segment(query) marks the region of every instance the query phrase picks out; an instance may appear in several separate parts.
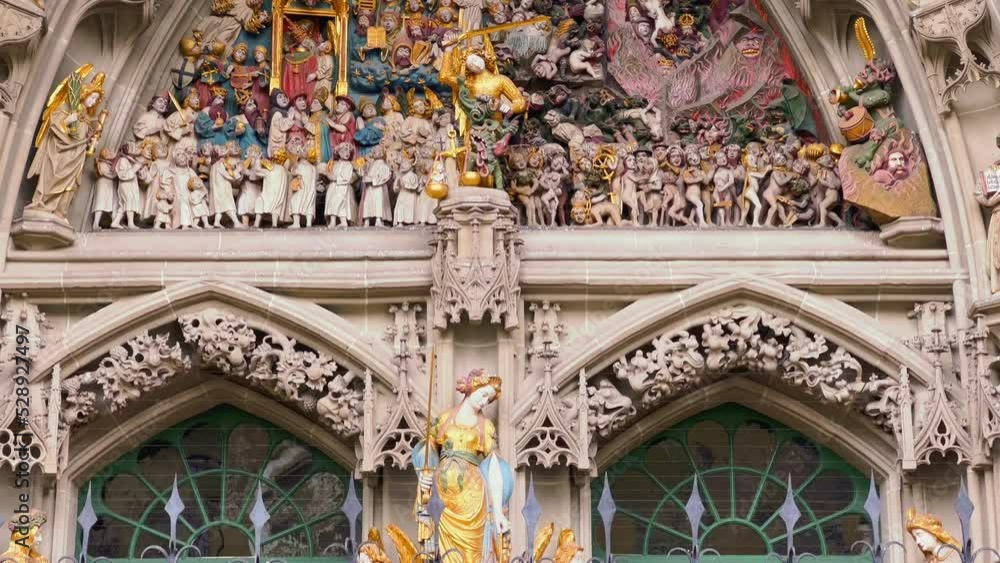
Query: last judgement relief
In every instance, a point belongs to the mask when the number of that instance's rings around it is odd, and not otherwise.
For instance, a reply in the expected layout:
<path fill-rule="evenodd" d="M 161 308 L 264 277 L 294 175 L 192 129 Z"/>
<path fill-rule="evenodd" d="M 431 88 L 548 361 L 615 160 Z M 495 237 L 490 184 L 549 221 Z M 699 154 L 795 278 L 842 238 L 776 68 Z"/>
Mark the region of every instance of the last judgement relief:
<path fill-rule="evenodd" d="M 474 186 L 506 191 L 517 210 L 519 224 L 530 226 L 634 225 L 656 227 L 822 227 L 875 228 L 903 217 L 938 215 L 919 138 L 894 111 L 899 92 L 893 63 L 878 56 L 864 18 L 854 20 L 853 30 L 865 61 L 849 83 L 811 88 L 766 9 L 756 0 L 348 0 L 213 0 L 209 13 L 180 39 L 165 87 L 130 114 L 130 127 L 115 140 L 102 133 L 109 111 L 128 111 L 105 101 L 105 72 L 85 64 L 54 89 L 40 123 L 28 179 L 37 183 L 24 218 L 43 216 L 66 224 L 70 202 L 87 185 L 91 229 L 201 229 L 427 225 L 438 222 L 434 211 L 451 190 Z M 825 130 L 821 105 L 834 104 L 838 131 Z"/>

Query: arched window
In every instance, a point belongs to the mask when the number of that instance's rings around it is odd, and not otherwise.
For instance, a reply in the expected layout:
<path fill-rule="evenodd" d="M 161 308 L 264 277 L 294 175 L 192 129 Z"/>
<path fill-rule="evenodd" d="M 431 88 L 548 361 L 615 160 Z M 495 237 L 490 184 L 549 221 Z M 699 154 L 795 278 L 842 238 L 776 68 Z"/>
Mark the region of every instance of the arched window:
<path fill-rule="evenodd" d="M 169 540 L 169 518 L 164 509 L 176 474 L 179 492 L 185 507 L 177 526 L 178 542 L 197 546 L 204 557 L 248 556 L 252 553 L 253 527 L 250 518 L 259 481 L 270 517 L 262 549 L 264 556 L 296 561 L 302 558 L 342 556 L 348 532 L 347 518 L 342 513 L 349 473 L 318 451 L 274 425 L 229 406 L 215 408 L 165 431 L 112 463 L 91 480 L 93 505 L 99 519 L 90 536 L 89 556 L 106 556 L 116 560 L 138 560 L 144 548 L 151 545 L 166 546 Z M 86 498 L 87 484 L 80 489 L 81 507 Z"/>
<path fill-rule="evenodd" d="M 773 552 L 784 554 L 787 548 L 785 527 L 777 512 L 785 499 L 790 475 L 798 508 L 802 515 L 796 526 L 794 544 L 798 553 L 808 552 L 824 558 L 850 556 L 853 542 L 870 539 L 871 528 L 863 507 L 868 491 L 868 478 L 829 449 L 771 419 L 738 405 L 727 404 L 700 414 L 654 437 L 608 468 L 606 472 L 618 510 L 612 530 L 612 552 L 632 563 L 648 558 L 660 560 L 674 547 L 691 547 L 691 530 L 685 510 L 696 474 L 700 481 L 700 494 L 706 509 L 702 522 L 701 548 L 715 548 L 727 561 L 764 560 L 760 557 Z M 597 507 L 604 483 L 603 475 L 593 483 L 593 550 L 596 555 L 604 554 L 604 533 Z"/>

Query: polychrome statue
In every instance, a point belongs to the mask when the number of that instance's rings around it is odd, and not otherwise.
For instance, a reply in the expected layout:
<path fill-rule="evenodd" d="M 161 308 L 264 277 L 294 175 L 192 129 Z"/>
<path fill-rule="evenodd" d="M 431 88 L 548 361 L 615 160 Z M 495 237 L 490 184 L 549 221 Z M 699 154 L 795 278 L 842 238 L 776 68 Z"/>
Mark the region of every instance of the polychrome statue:
<path fill-rule="evenodd" d="M 906 531 L 911 535 L 923 554 L 925 559 L 926 563 L 943 563 L 947 561 L 959 561 L 961 544 L 944 528 L 940 519 L 932 515 L 919 513 L 912 508 L 907 511 Z"/>
<path fill-rule="evenodd" d="M 93 70 L 93 66 L 85 63 L 58 85 L 49 98 L 35 142 L 37 151 L 28 173 L 29 178 L 38 177 L 38 182 L 32 201 L 25 209 L 48 213 L 66 221 L 70 205 L 80 184 L 80 179 L 87 157 L 93 155 L 107 116 L 107 110 L 99 110 L 105 94 L 103 87 L 105 74 L 99 71 L 87 84 L 83 83 Z"/>
<path fill-rule="evenodd" d="M 842 86 L 830 92 L 830 102 L 837 104 L 841 130 L 849 144 L 838 164 L 842 181 L 845 200 L 865 209 L 877 224 L 883 225 L 901 217 L 917 216 L 936 217 L 938 212 L 931 193 L 929 171 L 919 143 L 914 133 L 903 125 L 892 105 L 892 85 L 896 78 L 895 69 L 891 62 L 877 59 L 863 17 L 855 21 L 855 33 L 866 59 L 866 65 L 857 75 L 852 85 Z"/>
<path fill-rule="evenodd" d="M 429 537 L 428 505 L 434 486 L 443 504 L 443 511 L 437 526 L 437 545 L 431 547 L 447 560 L 447 552 L 460 553 L 466 562 L 494 561 L 504 563 L 510 560 L 510 526 L 505 509 L 513 490 L 513 474 L 510 466 L 496 454 L 496 428 L 482 411 L 500 397 L 501 383 L 500 377 L 487 375 L 481 370 L 474 370 L 458 382 L 457 389 L 464 397 L 460 404 L 438 416 L 430 425 L 429 440 L 418 443 L 413 450 L 414 467 L 418 470 L 420 486 L 416 509 L 422 520 L 420 539 L 425 542 Z"/>
<path fill-rule="evenodd" d="M 37 509 L 32 509 L 27 515 L 27 522 L 22 524 L 17 516 L 10 521 L 8 525 L 11 535 L 8 549 L 0 556 L 0 560 L 9 560 L 18 563 L 48 563 L 48 559 L 43 556 L 39 551 L 42 541 L 41 529 L 47 521 L 46 515 Z"/>

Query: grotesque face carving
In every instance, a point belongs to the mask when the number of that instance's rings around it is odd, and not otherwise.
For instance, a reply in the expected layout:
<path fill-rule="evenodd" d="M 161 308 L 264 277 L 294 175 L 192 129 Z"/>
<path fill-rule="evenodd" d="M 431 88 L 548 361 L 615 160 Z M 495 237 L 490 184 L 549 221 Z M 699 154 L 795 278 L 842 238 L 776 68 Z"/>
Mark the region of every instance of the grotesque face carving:
<path fill-rule="evenodd" d="M 764 37 L 762 31 L 755 28 L 743 35 L 737 42 L 737 47 L 741 55 L 748 59 L 755 59 L 760 56 L 762 50 Z"/>

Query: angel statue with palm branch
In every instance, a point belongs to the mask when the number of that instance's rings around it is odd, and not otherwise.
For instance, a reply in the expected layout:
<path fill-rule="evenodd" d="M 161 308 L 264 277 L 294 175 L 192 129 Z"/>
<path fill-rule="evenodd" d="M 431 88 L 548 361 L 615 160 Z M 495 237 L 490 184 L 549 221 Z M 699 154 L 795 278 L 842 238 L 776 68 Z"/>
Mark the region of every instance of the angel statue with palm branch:
<path fill-rule="evenodd" d="M 58 86 L 49 97 L 35 141 L 36 153 L 28 173 L 29 178 L 38 177 L 38 183 L 32 201 L 24 210 L 50 214 L 66 221 L 70 205 L 79 187 L 80 179 L 87 157 L 93 155 L 102 132 L 108 111 L 99 109 L 105 97 L 104 86 L 105 74 L 99 71 L 88 83 L 84 82 L 93 70 L 93 65 L 85 64 L 77 69 Z"/>

